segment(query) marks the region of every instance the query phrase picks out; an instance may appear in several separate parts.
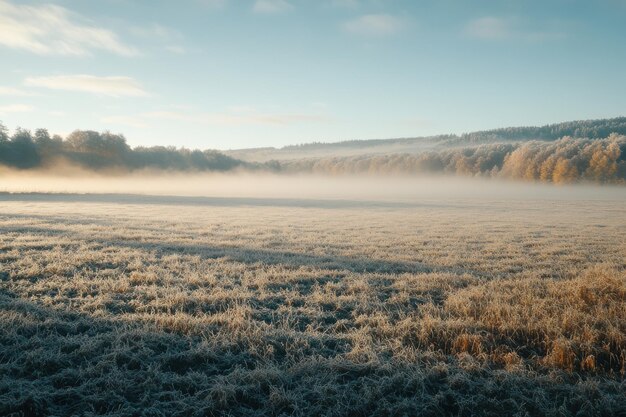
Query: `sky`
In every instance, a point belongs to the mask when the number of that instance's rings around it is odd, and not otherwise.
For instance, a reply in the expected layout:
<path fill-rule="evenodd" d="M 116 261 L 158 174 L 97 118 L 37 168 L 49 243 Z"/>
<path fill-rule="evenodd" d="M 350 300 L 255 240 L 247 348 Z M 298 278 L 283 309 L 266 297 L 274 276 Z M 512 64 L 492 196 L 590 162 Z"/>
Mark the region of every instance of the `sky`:
<path fill-rule="evenodd" d="M 626 0 L 186 0 L 173 1 L 145 0 L 64 0 L 34 1 L 0 0 L 0 119 L 9 129 L 43 127 L 64 137 L 75 129 L 122 132 L 131 146 L 169 145 L 205 149 L 233 149 L 358 139 L 413 137 L 511 126 L 532 125 L 626 115 Z"/>

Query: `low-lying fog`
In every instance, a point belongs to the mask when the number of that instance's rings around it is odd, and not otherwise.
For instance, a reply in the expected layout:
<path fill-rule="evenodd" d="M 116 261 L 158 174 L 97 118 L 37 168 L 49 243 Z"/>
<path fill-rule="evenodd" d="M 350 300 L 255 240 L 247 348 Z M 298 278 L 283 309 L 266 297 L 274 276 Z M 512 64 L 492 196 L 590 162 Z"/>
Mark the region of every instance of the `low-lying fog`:
<path fill-rule="evenodd" d="M 261 174 L 143 174 L 109 177 L 87 174 L 80 176 L 54 176 L 35 173 L 23 173 L 5 172 L 0 175 L 0 192 L 19 193 L 75 193 L 108 194 L 112 193 L 154 195 L 254 198 L 323 199 L 357 200 L 412 201 L 430 199 L 507 199 L 626 200 L 626 187 L 620 186 L 572 185 L 560 186 L 499 180 L 450 177 L 377 177 L 313 176 L 309 175 L 295 176 Z"/>

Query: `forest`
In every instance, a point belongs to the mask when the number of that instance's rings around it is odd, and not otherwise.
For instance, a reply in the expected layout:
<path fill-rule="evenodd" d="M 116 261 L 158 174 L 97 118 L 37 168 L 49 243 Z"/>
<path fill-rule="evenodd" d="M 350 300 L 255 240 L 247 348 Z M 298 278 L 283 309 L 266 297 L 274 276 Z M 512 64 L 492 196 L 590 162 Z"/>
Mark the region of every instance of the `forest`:
<path fill-rule="evenodd" d="M 486 143 L 524 141 L 532 140 L 553 141 L 560 139 L 566 136 L 580 138 L 598 139 L 607 137 L 613 133 L 626 135 L 626 117 L 616 117 L 618 118 L 571 121 L 540 126 L 510 127 L 465 133 L 460 135 L 447 134 L 434 136 L 410 138 L 384 139 L 357 140 L 343 141 L 331 143 L 318 142 L 287 146 L 280 149 L 287 150 L 297 150 L 314 149 L 324 147 L 359 147 L 402 144 L 414 142 L 428 142 L 444 146 Z"/>
<path fill-rule="evenodd" d="M 361 154 L 342 156 L 285 158 L 260 162 L 237 158 L 215 150 L 202 150 L 160 146 L 131 148 L 122 134 L 76 130 L 64 138 L 57 135 L 51 136 L 46 129 L 29 130 L 18 128 L 11 134 L 0 122 L 0 165 L 19 170 L 40 169 L 53 170 L 66 164 L 104 174 L 115 172 L 130 172 L 142 169 L 191 172 L 218 171 L 248 171 L 290 174 L 303 173 L 330 175 L 403 175 L 436 174 L 486 177 L 536 181 L 560 184 L 580 182 L 626 184 L 626 118 L 611 119 L 570 122 L 540 127 L 522 127 L 434 137 L 444 144 L 432 149 L 410 152 L 369 153 L 366 148 Z M 371 141 L 352 141 L 335 144 L 310 144 L 284 148 L 305 150 L 323 146 L 356 146 L 361 142 L 363 146 L 371 146 Z M 395 144 L 398 139 L 376 141 L 377 145 L 386 143 Z"/>
<path fill-rule="evenodd" d="M 213 150 L 191 150 L 184 148 L 166 147 L 160 146 L 131 148 L 123 135 L 107 132 L 86 131 L 76 130 L 64 139 L 58 135 L 50 136 L 47 129 L 38 129 L 32 134 L 29 130 L 18 128 L 10 137 L 7 129 L 0 122 L 0 165 L 19 169 L 54 168 L 65 163 L 73 164 L 85 169 L 97 171 L 116 170 L 130 171 L 149 168 L 163 170 L 186 171 L 196 170 L 201 171 L 225 171 L 246 165 L 245 163 Z"/>
<path fill-rule="evenodd" d="M 405 174 L 438 173 L 468 176 L 495 177 L 557 183 L 571 183 L 581 181 L 600 183 L 624 183 L 626 179 L 626 137 L 614 134 L 604 139 L 576 139 L 568 137 L 552 142 L 533 141 L 518 143 L 487 144 L 474 147 L 458 148 L 414 154 L 367 155 L 350 157 L 328 158 L 287 161 L 279 163 L 280 169 L 287 172 L 308 172 L 322 174 Z"/>

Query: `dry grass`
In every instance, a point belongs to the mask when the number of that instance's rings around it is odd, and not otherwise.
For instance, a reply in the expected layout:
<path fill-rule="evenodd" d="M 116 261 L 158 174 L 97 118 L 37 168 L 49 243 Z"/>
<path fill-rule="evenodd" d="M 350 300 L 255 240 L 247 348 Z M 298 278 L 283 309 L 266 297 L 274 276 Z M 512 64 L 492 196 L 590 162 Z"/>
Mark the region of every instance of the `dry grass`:
<path fill-rule="evenodd" d="M 626 411 L 626 207 L 623 201 L 426 201 L 414 204 L 298 203 L 279 200 L 223 202 L 174 199 L 109 198 L 90 202 L 80 196 L 28 202 L 4 196 L 0 216 L 0 415 L 274 415 L 624 415 Z"/>

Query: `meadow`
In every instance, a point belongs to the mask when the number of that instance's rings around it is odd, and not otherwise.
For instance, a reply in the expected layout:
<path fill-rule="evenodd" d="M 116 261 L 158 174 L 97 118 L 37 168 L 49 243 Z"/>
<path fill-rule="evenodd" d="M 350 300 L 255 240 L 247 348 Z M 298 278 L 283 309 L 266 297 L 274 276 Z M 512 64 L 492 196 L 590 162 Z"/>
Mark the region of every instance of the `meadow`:
<path fill-rule="evenodd" d="M 480 182 L 458 194 L 435 192 L 419 196 L 358 188 L 344 198 L 319 192 L 250 193 L 213 195 L 168 195 L 48 193 L 0 193 L 0 415 L 17 416 L 77 415 L 144 416 L 400 416 L 404 415 L 623 416 L 626 410 L 626 195 L 623 188 L 601 188 L 591 193 L 550 186 L 531 186 L 523 190 L 505 184 L 506 194 Z"/>

